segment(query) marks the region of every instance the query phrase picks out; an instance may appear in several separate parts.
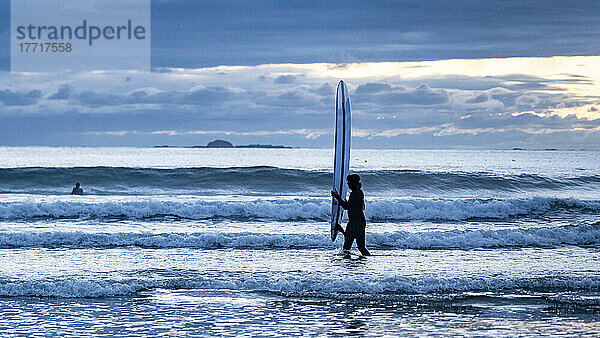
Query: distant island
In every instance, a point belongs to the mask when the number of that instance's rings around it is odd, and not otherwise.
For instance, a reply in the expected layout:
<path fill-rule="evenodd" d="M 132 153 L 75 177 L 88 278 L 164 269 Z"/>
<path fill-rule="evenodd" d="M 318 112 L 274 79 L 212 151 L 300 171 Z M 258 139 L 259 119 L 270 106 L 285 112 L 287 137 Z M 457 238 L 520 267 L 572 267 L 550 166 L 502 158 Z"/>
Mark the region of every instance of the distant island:
<path fill-rule="evenodd" d="M 556 148 L 552 148 L 534 149 L 529 149 L 517 147 L 515 147 L 511 149 L 515 151 L 522 151 L 526 150 L 533 151 L 558 151 L 558 149 Z M 582 150 L 587 150 L 585 149 L 579 149 Z"/>
<path fill-rule="evenodd" d="M 225 140 L 214 140 L 210 142 L 205 146 L 198 146 L 200 145 L 192 146 L 176 146 L 164 145 L 154 146 L 154 148 L 263 148 L 286 149 L 291 149 L 292 147 L 280 145 L 262 144 L 237 145 L 234 145 L 230 142 Z"/>

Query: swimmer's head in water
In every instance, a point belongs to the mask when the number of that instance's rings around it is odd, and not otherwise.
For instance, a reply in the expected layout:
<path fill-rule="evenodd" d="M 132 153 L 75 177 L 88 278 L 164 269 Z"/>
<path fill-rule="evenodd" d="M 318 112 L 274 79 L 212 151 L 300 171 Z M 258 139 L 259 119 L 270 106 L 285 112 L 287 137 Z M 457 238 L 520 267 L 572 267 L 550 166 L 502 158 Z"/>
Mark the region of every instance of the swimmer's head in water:
<path fill-rule="evenodd" d="M 360 176 L 357 174 L 351 174 L 347 176 L 347 182 L 350 189 L 353 190 L 359 189 L 363 186 L 362 185 L 360 181 Z"/>

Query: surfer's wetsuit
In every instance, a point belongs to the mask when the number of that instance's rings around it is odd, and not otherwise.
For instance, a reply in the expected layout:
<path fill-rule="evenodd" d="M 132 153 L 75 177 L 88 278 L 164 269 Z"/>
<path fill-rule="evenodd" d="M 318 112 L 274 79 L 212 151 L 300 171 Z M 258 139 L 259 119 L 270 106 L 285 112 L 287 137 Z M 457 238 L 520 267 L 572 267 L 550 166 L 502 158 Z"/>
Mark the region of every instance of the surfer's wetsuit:
<path fill-rule="evenodd" d="M 350 250 L 353 242 L 356 240 L 359 251 L 365 256 L 370 255 L 369 251 L 366 248 L 365 242 L 366 220 L 363 210 L 364 202 L 364 194 L 361 189 L 352 190 L 347 201 L 340 198 L 338 200 L 341 207 L 348 211 L 348 216 L 349 220 L 344 233 L 345 240 L 344 241 L 344 250 Z"/>
<path fill-rule="evenodd" d="M 80 183 L 76 183 L 75 187 L 72 190 L 71 195 L 83 195 L 83 191 L 81 187 L 80 189 Z"/>

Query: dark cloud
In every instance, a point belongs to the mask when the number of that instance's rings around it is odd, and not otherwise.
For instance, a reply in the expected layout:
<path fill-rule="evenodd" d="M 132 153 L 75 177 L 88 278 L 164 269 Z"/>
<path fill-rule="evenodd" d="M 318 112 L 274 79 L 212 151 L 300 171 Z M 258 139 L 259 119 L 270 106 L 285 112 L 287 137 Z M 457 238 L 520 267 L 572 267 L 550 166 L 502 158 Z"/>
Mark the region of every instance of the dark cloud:
<path fill-rule="evenodd" d="M 310 110 L 320 106 L 318 98 L 303 91 L 290 91 L 277 96 L 271 101 L 267 101 L 266 105 L 271 105 L 277 107 L 281 107 L 294 108 L 300 111 L 309 109 Z"/>
<path fill-rule="evenodd" d="M 448 98 L 444 89 L 432 89 L 425 83 L 421 84 L 417 87 L 413 89 L 397 86 L 393 86 L 383 83 L 368 83 L 358 87 L 355 93 L 358 100 L 366 103 L 373 102 L 378 104 L 391 105 L 402 105 L 406 104 L 413 105 L 429 105 L 442 104 L 446 102 Z"/>
<path fill-rule="evenodd" d="M 187 94 L 183 95 L 182 99 L 186 102 L 189 103 L 210 105 L 215 104 L 219 104 L 223 103 L 231 98 L 234 94 L 229 90 L 225 88 L 221 87 L 209 87 L 207 88 L 197 89 Z"/>
<path fill-rule="evenodd" d="M 600 126 L 600 120 L 594 120 L 580 119 L 573 115 L 564 117 L 556 116 L 540 116 L 529 113 L 525 113 L 514 117 L 510 114 L 504 114 L 498 115 L 494 114 L 486 116 L 482 115 L 456 120 L 451 123 L 455 126 L 466 129 L 489 128 L 498 132 L 496 133 L 501 133 L 506 129 L 527 129 L 532 131 L 539 130 L 559 130 L 577 128 L 585 128 L 589 130 Z"/>
<path fill-rule="evenodd" d="M 538 96 L 530 94 L 526 94 L 528 95 L 522 95 L 516 98 L 515 99 L 515 103 L 520 106 L 524 106 L 533 107 L 538 105 L 540 101 L 540 99 Z"/>
<path fill-rule="evenodd" d="M 600 10 L 600 2 L 593 0 L 572 1 L 567 4 L 563 0 L 495 1 L 463 0 L 459 3 L 443 0 L 419 1 L 382 1 L 340 0 L 307 2 L 299 0 L 209 1 L 177 0 L 173 1 L 152 1 L 151 19 L 152 23 L 152 65 L 159 70 L 165 67 L 199 67 L 223 65 L 249 65 L 283 63 L 394 61 L 408 61 L 525 56 L 584 55 L 598 55 L 600 51 L 595 39 L 600 33 L 600 21 L 596 18 Z M 0 41 L 9 43 L 10 1 L 0 1 Z M 9 49 L 4 47 L 0 52 L 0 69 L 9 69 Z"/>
<path fill-rule="evenodd" d="M 4 70 L 7 71 L 10 69 L 10 48 L 7 46 L 10 46 L 10 1 L 0 1 L 0 44 L 4 47 L 0 49 L 0 71 Z"/>
<path fill-rule="evenodd" d="M 49 100 L 63 100 L 67 99 L 71 97 L 73 91 L 72 87 L 68 86 L 64 85 L 66 86 L 61 86 L 56 92 L 48 97 Z"/>
<path fill-rule="evenodd" d="M 426 80 L 429 86 L 436 88 L 450 88 L 462 90 L 477 90 L 481 91 L 486 90 L 490 90 L 498 87 L 507 86 L 506 81 L 495 77 L 483 77 L 461 76 L 454 75 L 450 76 L 443 76 L 428 78 Z M 403 84 L 410 86 L 415 87 L 422 83 L 424 79 L 410 79 L 403 81 Z"/>
<path fill-rule="evenodd" d="M 408 100 L 407 101 L 413 104 L 423 104 L 428 105 L 445 103 L 447 100 L 447 96 L 445 90 L 433 90 L 426 84 L 422 84 L 414 90 L 407 96 Z"/>
<path fill-rule="evenodd" d="M 193 89 L 189 91 L 172 91 L 153 93 L 149 93 L 144 90 L 135 90 L 127 94 L 114 94 L 87 90 L 75 95 L 72 88 L 61 87 L 57 92 L 48 98 L 53 100 L 69 98 L 73 98 L 79 103 L 89 106 L 95 107 L 106 106 L 117 106 L 125 104 L 160 104 L 183 105 L 187 104 L 202 105 L 215 105 L 228 103 L 232 103 L 235 93 L 228 89 L 223 87 L 210 87 Z M 237 95 L 234 99 L 239 100 L 243 99 L 244 95 Z"/>
<path fill-rule="evenodd" d="M 86 105 L 93 106 L 117 106 L 123 104 L 123 97 L 119 95 L 98 93 L 91 91 L 83 91 L 77 96 L 78 101 Z"/>
<path fill-rule="evenodd" d="M 481 103 L 489 101 L 491 97 L 490 98 L 490 94 L 486 92 L 487 93 L 482 93 L 478 95 L 477 95 L 471 99 L 469 99 L 465 102 L 470 103 Z"/>
<path fill-rule="evenodd" d="M 39 101 L 42 96 L 41 90 L 34 90 L 27 92 L 15 92 L 8 90 L 0 90 L 0 102 L 7 106 L 16 106 L 31 105 L 35 104 Z"/>
<path fill-rule="evenodd" d="M 153 66 L 195 67 L 217 65 L 250 65 L 271 63 L 354 62 L 377 61 L 411 61 L 459 58 L 480 58 L 521 56 L 598 55 L 600 51 L 593 38 L 600 35 L 600 21 L 596 19 L 600 10 L 600 2 L 589 0 L 566 3 L 560 0 L 504 1 L 463 0 L 459 3 L 444 0 L 422 1 L 362 1 L 356 0 L 307 2 L 298 0 L 282 1 L 271 0 L 206 2 L 188 0 L 184 1 L 152 1 L 152 32 Z"/>
<path fill-rule="evenodd" d="M 374 83 L 370 82 L 370 83 L 363 84 L 358 87 L 355 92 L 360 95 L 361 94 L 371 94 L 378 93 L 382 91 L 387 91 L 391 90 L 391 86 L 389 84 L 385 83 Z"/>
<path fill-rule="evenodd" d="M 501 92 L 503 93 L 493 94 L 491 96 L 493 99 L 503 103 L 504 106 L 509 107 L 514 106 L 515 104 L 515 99 L 521 95 L 523 93 L 517 92 Z"/>
<path fill-rule="evenodd" d="M 281 75 L 277 77 L 276 77 L 274 81 L 277 84 L 290 84 L 296 82 L 296 76 L 292 75 Z"/>
<path fill-rule="evenodd" d="M 586 85 L 593 84 L 592 80 L 584 76 L 579 75 L 575 76 L 571 74 L 564 74 L 564 78 L 554 79 L 546 79 L 530 75 L 520 74 L 515 74 L 511 75 L 497 76 L 495 78 L 499 80 L 510 82 L 512 83 L 511 88 L 517 90 L 561 90 L 554 85 L 559 84 L 579 84 Z"/>
<path fill-rule="evenodd" d="M 317 88 L 313 89 L 312 92 L 320 96 L 328 98 L 332 97 L 334 95 L 335 89 L 331 84 L 327 83 L 323 83 L 322 85 Z"/>

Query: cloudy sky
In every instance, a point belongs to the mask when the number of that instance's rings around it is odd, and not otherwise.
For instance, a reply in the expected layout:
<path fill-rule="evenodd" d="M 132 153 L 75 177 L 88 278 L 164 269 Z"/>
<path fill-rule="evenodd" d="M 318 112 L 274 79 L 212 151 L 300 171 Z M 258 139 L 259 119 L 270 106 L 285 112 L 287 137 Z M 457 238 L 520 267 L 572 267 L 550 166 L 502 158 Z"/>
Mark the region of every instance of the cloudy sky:
<path fill-rule="evenodd" d="M 241 1 L 153 0 L 152 5 L 152 72 L 124 71 L 99 71 L 52 73 L 9 73 L 8 48 L 0 48 L 0 131 L 0 145 L 130 145 L 135 146 L 204 144 L 219 137 L 237 144 L 270 143 L 322 148 L 331 146 L 335 87 L 340 78 L 349 84 L 353 113 L 353 146 L 368 148 L 523 148 L 600 149 L 600 1 L 565 1 L 314 1 Z M 10 10 L 7 0 L 0 0 L 0 41 L 10 38 L 7 20 Z"/>

